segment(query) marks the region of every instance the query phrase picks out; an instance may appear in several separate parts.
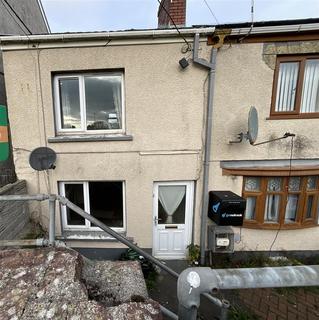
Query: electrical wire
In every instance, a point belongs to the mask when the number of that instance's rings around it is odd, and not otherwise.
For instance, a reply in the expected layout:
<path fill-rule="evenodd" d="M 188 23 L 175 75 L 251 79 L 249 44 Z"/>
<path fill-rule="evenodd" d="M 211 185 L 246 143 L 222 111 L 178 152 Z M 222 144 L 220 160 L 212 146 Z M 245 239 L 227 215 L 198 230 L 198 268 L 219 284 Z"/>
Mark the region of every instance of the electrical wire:
<path fill-rule="evenodd" d="M 187 45 L 189 50 L 191 47 L 191 45 L 181 33 L 179 29 L 175 23 L 173 19 L 168 11 L 165 7 L 161 0 L 157 0 L 158 4 L 159 2 L 160 8 L 164 8 L 163 9 L 166 13 L 173 24 L 179 35 L 184 41 Z"/>
<path fill-rule="evenodd" d="M 8 2 L 7 0 L 2 0 L 2 2 L 7 11 L 14 20 L 16 21 L 16 20 L 12 15 L 8 8 L 9 7 L 12 12 L 13 12 L 16 17 L 29 33 L 30 34 L 32 34 L 32 32 L 20 17 L 14 9 Z M 24 32 L 26 36 L 28 34 L 23 29 L 19 23 L 18 24 L 19 26 L 23 32 Z"/>
<path fill-rule="evenodd" d="M 216 16 L 210 6 L 206 0 L 203 0 L 209 10 L 211 14 L 215 20 L 218 25 L 219 23 L 219 22 Z"/>
<path fill-rule="evenodd" d="M 288 195 L 289 187 L 289 183 L 291 175 L 292 169 L 292 160 L 294 144 L 294 136 L 292 136 L 291 139 L 290 160 L 289 158 L 289 171 L 286 188 L 287 189 L 287 193 Z M 269 253 L 269 256 L 275 243 L 281 230 L 282 226 L 282 225 L 279 220 L 279 227 L 273 240 L 269 249 L 268 255 Z M 287 198 L 286 207 L 288 202 L 288 197 L 287 195 Z"/>

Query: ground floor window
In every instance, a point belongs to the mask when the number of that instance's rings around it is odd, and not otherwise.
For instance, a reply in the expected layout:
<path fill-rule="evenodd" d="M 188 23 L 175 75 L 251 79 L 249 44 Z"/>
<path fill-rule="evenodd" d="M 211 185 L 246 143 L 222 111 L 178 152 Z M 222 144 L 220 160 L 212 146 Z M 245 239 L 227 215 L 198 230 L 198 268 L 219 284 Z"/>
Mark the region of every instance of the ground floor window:
<path fill-rule="evenodd" d="M 284 228 L 294 228 L 310 226 L 318 223 L 319 201 L 318 202 L 319 190 L 319 176 L 265 177 L 253 176 L 255 177 L 244 177 L 243 188 L 243 196 L 247 199 L 244 226 L 268 228 L 277 228 L 281 226 Z"/>
<path fill-rule="evenodd" d="M 124 182 L 120 181 L 90 181 L 88 182 L 60 182 L 60 190 L 62 194 L 72 202 L 108 226 L 118 231 L 125 231 L 124 196 Z M 63 225 L 65 229 L 76 229 L 101 230 L 89 221 L 80 216 L 72 210 L 64 206 L 62 209 L 62 215 Z"/>

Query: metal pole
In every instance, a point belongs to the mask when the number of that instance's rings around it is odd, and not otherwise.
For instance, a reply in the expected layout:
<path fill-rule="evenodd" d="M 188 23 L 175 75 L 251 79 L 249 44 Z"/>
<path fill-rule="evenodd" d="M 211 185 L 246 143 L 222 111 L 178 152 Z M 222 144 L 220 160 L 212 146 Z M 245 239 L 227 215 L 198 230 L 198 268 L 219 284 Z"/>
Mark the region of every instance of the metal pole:
<path fill-rule="evenodd" d="M 0 247 L 14 247 L 35 246 L 46 246 L 47 244 L 47 240 L 45 239 L 26 239 L 24 240 L 0 240 Z"/>
<path fill-rule="evenodd" d="M 175 272 L 175 271 L 168 267 L 160 261 L 141 249 L 126 238 L 113 230 L 80 208 L 71 202 L 66 198 L 59 195 L 58 194 L 57 199 L 61 204 L 66 206 L 77 213 L 84 218 L 90 221 L 101 229 L 109 234 L 113 237 L 129 247 L 150 261 L 157 265 L 171 275 L 176 278 L 178 278 L 179 274 Z"/>
<path fill-rule="evenodd" d="M 234 289 L 288 287 L 307 286 L 319 286 L 319 265 L 311 266 L 300 266 L 256 268 L 232 269 L 191 268 L 185 270 L 179 275 L 177 291 L 179 305 L 179 320 L 195 319 L 200 302 L 200 294 L 207 293 L 217 289 Z"/>
<path fill-rule="evenodd" d="M 160 304 L 160 309 L 163 315 L 164 315 L 170 318 L 170 319 L 177 320 L 178 320 L 178 316 L 174 313 L 168 309 L 161 305 Z"/>
<path fill-rule="evenodd" d="M 56 205 L 56 196 L 54 195 L 50 195 L 49 200 L 49 244 L 50 246 L 54 246 L 55 244 L 55 227 Z"/>
<path fill-rule="evenodd" d="M 42 201 L 47 200 L 51 197 L 49 195 L 43 194 L 36 194 L 34 195 L 1 195 L 0 197 L 0 201 L 25 201 L 29 200 Z"/>

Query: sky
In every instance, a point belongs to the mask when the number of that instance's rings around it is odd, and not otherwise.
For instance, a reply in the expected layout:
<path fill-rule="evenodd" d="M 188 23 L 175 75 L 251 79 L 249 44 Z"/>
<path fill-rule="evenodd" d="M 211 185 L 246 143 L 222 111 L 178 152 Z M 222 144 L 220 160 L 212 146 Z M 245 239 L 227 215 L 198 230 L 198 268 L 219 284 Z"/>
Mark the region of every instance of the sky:
<path fill-rule="evenodd" d="M 49 24 L 52 32 L 95 31 L 134 29 L 157 28 L 157 14 L 158 4 L 157 0 L 42 0 Z M 214 15 L 209 10 L 204 0 L 187 0 L 187 11 L 186 22 L 187 26 L 211 24 L 216 24 L 215 15 L 218 23 L 239 22 L 251 21 L 251 0 L 206 0 Z M 319 17 L 319 0 L 254 0 L 254 21 L 277 20 L 311 18 Z"/>

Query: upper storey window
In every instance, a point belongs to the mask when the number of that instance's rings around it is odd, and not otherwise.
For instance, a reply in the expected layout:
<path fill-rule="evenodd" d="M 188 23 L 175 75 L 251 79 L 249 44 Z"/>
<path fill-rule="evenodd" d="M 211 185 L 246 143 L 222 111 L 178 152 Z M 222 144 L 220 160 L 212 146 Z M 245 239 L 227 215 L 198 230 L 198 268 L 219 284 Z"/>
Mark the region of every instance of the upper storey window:
<path fill-rule="evenodd" d="M 123 92 L 123 73 L 118 73 L 103 72 L 91 74 L 76 74 L 56 75 L 54 79 L 55 93 L 56 126 L 58 133 L 99 133 L 103 132 L 114 133 L 119 133 L 124 131 L 124 124 L 123 117 L 124 113 Z"/>
<path fill-rule="evenodd" d="M 288 118 L 300 118 L 319 117 L 319 56 L 285 56 L 283 57 L 278 57 L 277 59 L 274 82 L 272 104 L 271 113 L 271 117 Z"/>

